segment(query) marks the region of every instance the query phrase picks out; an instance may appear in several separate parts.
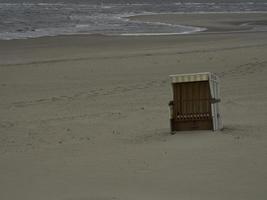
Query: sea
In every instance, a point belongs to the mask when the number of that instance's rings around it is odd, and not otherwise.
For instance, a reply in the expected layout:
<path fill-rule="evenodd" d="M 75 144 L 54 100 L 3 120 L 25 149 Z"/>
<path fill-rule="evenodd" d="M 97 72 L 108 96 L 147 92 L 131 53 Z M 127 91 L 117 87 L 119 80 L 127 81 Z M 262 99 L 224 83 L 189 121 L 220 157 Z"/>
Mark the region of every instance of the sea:
<path fill-rule="evenodd" d="M 175 13 L 192 13 L 223 12 L 267 12 L 267 0 L 256 0 L 252 1 L 244 0 L 185 0 L 181 1 L 177 0 L 0 0 L 0 39 L 4 40 L 33 38 L 37 37 L 74 34 L 93 34 L 116 35 L 142 35 L 177 34 L 186 34 L 198 31 L 202 31 L 203 29 L 195 27 L 175 25 L 164 23 L 132 21 L 126 17 L 132 16 L 148 14 Z"/>

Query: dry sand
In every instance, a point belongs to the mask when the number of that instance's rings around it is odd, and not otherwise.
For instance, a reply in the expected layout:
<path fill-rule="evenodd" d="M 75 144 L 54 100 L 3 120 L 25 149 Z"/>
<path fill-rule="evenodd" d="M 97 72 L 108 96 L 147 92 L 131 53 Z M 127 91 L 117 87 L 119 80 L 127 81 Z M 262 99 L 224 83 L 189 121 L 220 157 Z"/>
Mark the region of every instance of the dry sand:
<path fill-rule="evenodd" d="M 267 33 L 250 29 L 258 24 L 264 25 L 267 14 L 237 14 L 230 19 L 228 15 L 212 15 L 213 20 L 211 24 L 211 15 L 181 15 L 141 16 L 139 20 L 153 20 L 202 26 L 210 24 L 209 31 L 197 34 L 174 36 L 118 37 L 76 35 L 71 36 L 46 37 L 37 39 L 0 41 L 0 200 L 179 200 L 252 200 L 267 200 L 267 138 L 266 134 L 267 124 Z M 195 132 L 184 132 L 174 135 L 169 135 L 168 101 L 172 98 L 168 74 L 195 72 L 210 71 L 219 75 L 221 79 L 222 101 L 221 106 L 224 125 L 224 130 L 220 132 L 205 131 Z M 250 28 L 243 29 L 238 26 L 244 22 L 250 22 Z M 231 32 L 230 30 L 241 30 L 245 32 Z"/>

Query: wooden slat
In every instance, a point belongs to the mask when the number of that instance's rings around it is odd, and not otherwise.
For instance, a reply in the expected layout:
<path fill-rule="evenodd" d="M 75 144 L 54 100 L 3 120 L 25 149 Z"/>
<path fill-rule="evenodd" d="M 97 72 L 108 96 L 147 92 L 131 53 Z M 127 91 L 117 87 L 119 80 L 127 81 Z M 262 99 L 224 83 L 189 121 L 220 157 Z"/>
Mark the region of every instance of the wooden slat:
<path fill-rule="evenodd" d="M 199 113 L 199 105 L 198 98 L 199 100 L 198 93 L 198 84 L 193 84 L 193 97 L 191 97 L 195 100 L 193 104 L 193 113 L 195 114 Z"/>
<path fill-rule="evenodd" d="M 176 117 L 178 113 L 177 112 L 177 102 L 178 98 L 177 95 L 178 95 L 177 91 L 177 87 L 180 87 L 176 84 L 171 85 L 173 86 L 173 116 Z"/>

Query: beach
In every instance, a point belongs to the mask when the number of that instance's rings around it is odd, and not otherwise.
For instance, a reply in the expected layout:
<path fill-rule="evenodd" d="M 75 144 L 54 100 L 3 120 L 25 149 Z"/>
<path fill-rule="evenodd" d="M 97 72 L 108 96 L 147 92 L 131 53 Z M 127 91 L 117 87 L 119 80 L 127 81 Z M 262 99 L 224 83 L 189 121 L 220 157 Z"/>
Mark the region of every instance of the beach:
<path fill-rule="evenodd" d="M 195 26 L 207 28 L 205 31 L 182 35 L 137 36 L 67 35 L 17 40 L 0 40 L 0 199 L 21 200 L 149 200 L 176 199 L 219 200 L 223 199 L 236 200 L 266 200 L 267 168 L 267 138 L 266 134 L 267 96 L 267 36 L 265 29 L 267 14 L 261 13 L 246 13 L 220 14 L 211 13 L 207 14 L 169 14 L 137 16 L 129 19 L 136 20 Z M 220 76 L 222 118 L 224 127 L 222 131 L 189 131 L 170 135 L 168 102 L 172 99 L 171 84 L 169 74 L 211 72 Z"/>

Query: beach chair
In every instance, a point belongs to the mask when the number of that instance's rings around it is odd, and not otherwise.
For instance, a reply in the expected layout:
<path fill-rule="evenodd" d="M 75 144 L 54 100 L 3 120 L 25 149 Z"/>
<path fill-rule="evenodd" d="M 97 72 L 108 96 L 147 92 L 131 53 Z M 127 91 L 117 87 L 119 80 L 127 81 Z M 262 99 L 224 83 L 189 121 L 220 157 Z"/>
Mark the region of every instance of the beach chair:
<path fill-rule="evenodd" d="M 214 131 L 222 129 L 222 122 L 219 107 L 220 98 L 219 83 L 219 79 L 216 75 L 209 72 L 203 72 L 205 73 L 182 74 L 170 75 L 172 86 L 173 96 L 173 100 L 169 102 L 170 112 L 170 116 L 171 132 L 174 133 L 177 131 L 196 130 L 214 130 Z"/>

